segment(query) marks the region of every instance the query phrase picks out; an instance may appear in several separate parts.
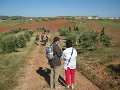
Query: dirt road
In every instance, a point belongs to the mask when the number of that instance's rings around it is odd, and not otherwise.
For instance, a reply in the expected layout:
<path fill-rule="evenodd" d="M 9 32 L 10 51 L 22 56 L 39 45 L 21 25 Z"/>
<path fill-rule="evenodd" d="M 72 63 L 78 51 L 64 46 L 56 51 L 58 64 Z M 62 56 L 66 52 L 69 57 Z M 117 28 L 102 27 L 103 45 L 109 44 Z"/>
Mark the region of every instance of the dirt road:
<path fill-rule="evenodd" d="M 45 47 L 41 45 L 40 46 L 36 46 L 36 47 L 33 52 L 30 53 L 27 59 L 27 64 L 23 69 L 23 73 L 19 79 L 18 81 L 18 85 L 12 90 L 51 90 L 49 85 L 50 79 L 50 68 L 45 57 L 45 51 L 44 53 Z M 91 82 L 87 79 L 80 73 L 77 70 L 76 75 L 76 81 L 75 90 L 101 90 L 97 87 Z M 61 80 L 60 85 L 61 83 L 61 88 L 56 90 L 66 90 L 64 85 L 65 79 L 64 81 L 65 77 L 64 72 L 61 67 L 61 72 L 60 76 Z M 54 90 L 53 88 L 52 90 Z"/>

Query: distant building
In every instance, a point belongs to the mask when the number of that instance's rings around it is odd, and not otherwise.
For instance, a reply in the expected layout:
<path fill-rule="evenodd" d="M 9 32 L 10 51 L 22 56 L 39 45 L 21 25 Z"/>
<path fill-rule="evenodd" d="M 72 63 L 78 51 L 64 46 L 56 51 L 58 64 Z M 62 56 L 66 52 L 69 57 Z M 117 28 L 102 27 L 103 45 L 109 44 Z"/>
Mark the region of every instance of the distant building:
<path fill-rule="evenodd" d="M 32 18 L 25 18 L 25 21 L 32 21 L 34 19 Z"/>
<path fill-rule="evenodd" d="M 115 18 L 111 17 L 107 19 L 113 20 Z"/>
<path fill-rule="evenodd" d="M 92 18 L 94 17 L 91 16 L 87 17 L 87 19 L 94 19 Z"/>
<path fill-rule="evenodd" d="M 89 20 L 93 19 L 97 20 L 98 19 L 102 19 L 100 17 L 96 16 L 88 16 L 87 19 L 91 19 Z"/>
<path fill-rule="evenodd" d="M 7 21 L 5 20 L 0 19 L 0 23 L 3 22 Z"/>

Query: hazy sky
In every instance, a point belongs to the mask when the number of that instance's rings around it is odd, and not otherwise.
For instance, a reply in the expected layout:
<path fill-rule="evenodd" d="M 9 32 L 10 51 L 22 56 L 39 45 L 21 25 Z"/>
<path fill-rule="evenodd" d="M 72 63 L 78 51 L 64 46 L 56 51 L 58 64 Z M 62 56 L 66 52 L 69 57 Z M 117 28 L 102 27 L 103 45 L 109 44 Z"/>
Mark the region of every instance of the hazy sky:
<path fill-rule="evenodd" d="M 0 0 L 0 15 L 5 15 L 12 16 L 16 15 L 21 16 L 31 16 L 40 17 L 62 16 L 87 16 L 96 15 L 104 17 L 120 17 L 120 0 Z"/>

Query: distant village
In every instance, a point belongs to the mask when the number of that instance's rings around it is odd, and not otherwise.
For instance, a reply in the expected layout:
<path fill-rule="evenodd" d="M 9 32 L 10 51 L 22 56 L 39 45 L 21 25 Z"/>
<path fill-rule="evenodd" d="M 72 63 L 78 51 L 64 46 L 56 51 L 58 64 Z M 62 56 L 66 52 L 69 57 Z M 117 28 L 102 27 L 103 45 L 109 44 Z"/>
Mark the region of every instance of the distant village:
<path fill-rule="evenodd" d="M 41 19 L 45 21 L 59 19 L 74 19 L 78 20 L 83 19 L 93 20 L 106 19 L 114 20 L 115 19 L 120 19 L 120 17 L 102 17 L 95 15 L 97 16 L 63 16 L 49 17 L 30 17 L 16 16 L 0 16 L 0 22 L 4 22 L 9 19 L 14 20 L 18 20 L 18 19 L 22 21 L 31 21 L 36 20 L 37 21 L 39 19 Z M 40 21 L 38 21 L 38 22 L 39 22 Z"/>
<path fill-rule="evenodd" d="M 57 16 L 57 18 L 64 18 L 62 17 L 67 18 L 82 19 L 97 19 L 95 20 L 100 19 L 120 19 L 120 17 L 112 18 L 114 17 L 105 17 L 93 16 Z"/>

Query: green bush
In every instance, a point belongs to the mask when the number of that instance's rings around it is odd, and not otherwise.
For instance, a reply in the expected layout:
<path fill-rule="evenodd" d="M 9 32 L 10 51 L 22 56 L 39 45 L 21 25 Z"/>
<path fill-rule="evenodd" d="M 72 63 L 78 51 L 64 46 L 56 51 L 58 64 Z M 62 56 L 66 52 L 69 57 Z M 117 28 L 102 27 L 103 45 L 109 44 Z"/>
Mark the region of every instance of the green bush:
<path fill-rule="evenodd" d="M 26 40 L 24 35 L 22 34 L 21 36 L 20 34 L 16 40 L 16 47 L 18 48 L 22 48 L 26 46 Z"/>
<path fill-rule="evenodd" d="M 67 32 L 68 34 L 70 32 L 68 27 L 64 27 L 66 28 L 61 28 L 57 31 L 59 31 L 61 36 L 67 36 Z"/>
<path fill-rule="evenodd" d="M 20 28 L 16 28 L 16 29 L 10 31 L 13 31 L 13 34 L 17 33 L 24 30 L 25 29 Z"/>
<path fill-rule="evenodd" d="M 31 36 L 33 35 L 33 31 L 25 31 L 24 35 L 26 40 L 26 41 L 30 41 Z"/>
<path fill-rule="evenodd" d="M 19 35 L 16 39 L 16 47 L 18 48 L 22 48 L 26 46 L 26 42 L 29 41 L 30 41 L 31 36 L 33 35 L 33 31 L 25 31 L 24 34 Z"/>
<path fill-rule="evenodd" d="M 85 49 L 97 49 L 97 47 L 96 46 L 100 44 L 101 45 L 100 43 L 102 43 L 103 46 L 109 47 L 111 44 L 111 39 L 104 31 L 103 29 L 101 32 L 101 33 L 97 31 L 89 31 L 85 32 L 80 36 L 79 41 L 81 47 Z"/>
<path fill-rule="evenodd" d="M 73 32 L 69 32 L 68 36 L 67 34 L 67 39 L 68 39 L 72 40 L 73 44 L 75 44 L 77 40 L 77 37 L 75 33 Z"/>
<path fill-rule="evenodd" d="M 31 37 L 33 35 L 33 31 L 30 30 L 28 31 Z"/>
<path fill-rule="evenodd" d="M 0 51 L 5 52 L 12 52 L 16 50 L 14 49 L 21 48 L 22 48 L 26 46 L 26 42 L 29 41 L 30 41 L 30 37 L 33 35 L 33 31 L 25 31 L 25 32 L 21 34 L 22 33 L 18 34 L 9 34 L 4 36 L 0 36 Z"/>
<path fill-rule="evenodd" d="M 98 41 L 99 33 L 96 31 L 89 31 L 84 33 L 80 36 L 79 40 L 80 46 L 85 49 L 87 49 L 91 47 L 93 48 L 93 47 Z"/>
<path fill-rule="evenodd" d="M 108 47 L 111 46 L 112 42 L 111 43 L 111 38 L 105 33 L 104 28 L 101 32 L 100 37 L 100 42 L 102 42 L 104 46 Z"/>
<path fill-rule="evenodd" d="M 1 46 L 2 52 L 11 52 L 15 51 L 16 45 L 15 43 L 16 37 L 15 35 L 8 35 L 3 37 L 2 36 L 1 42 Z"/>
<path fill-rule="evenodd" d="M 29 31 L 25 31 L 24 35 L 26 40 L 26 41 L 30 41 L 30 39 L 31 35 L 30 35 Z"/>

